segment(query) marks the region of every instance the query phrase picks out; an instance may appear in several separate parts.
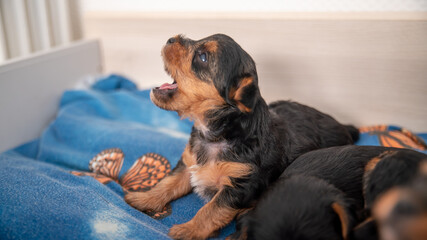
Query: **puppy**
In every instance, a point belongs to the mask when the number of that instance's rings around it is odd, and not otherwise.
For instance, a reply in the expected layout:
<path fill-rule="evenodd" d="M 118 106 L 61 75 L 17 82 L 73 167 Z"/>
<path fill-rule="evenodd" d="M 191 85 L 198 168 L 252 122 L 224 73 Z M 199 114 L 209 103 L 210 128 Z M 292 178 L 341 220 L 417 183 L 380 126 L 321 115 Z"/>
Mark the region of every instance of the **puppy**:
<path fill-rule="evenodd" d="M 380 239 L 385 240 L 423 240 L 427 239 L 427 173 L 422 174 L 424 175 L 419 176 L 413 181 L 407 184 L 394 187 L 378 197 L 373 206 L 373 215 L 378 225 L 378 228 Z"/>
<path fill-rule="evenodd" d="M 379 238 L 383 240 L 422 240 L 427 239 L 427 156 L 420 160 L 416 154 L 408 154 L 396 153 L 389 161 L 379 162 L 371 172 L 366 180 L 366 200 L 367 208 L 372 211 L 372 215 L 377 227 L 365 232 L 378 234 Z M 365 239 L 365 235 L 360 234 L 359 239 Z"/>
<path fill-rule="evenodd" d="M 355 233 L 353 229 L 357 223 L 368 217 L 372 199 L 390 186 L 409 180 L 410 176 L 414 176 L 427 156 L 422 153 L 406 149 L 389 148 L 370 146 L 344 146 L 317 150 L 302 155 L 289 165 L 282 175 L 264 195 L 255 208 L 239 218 L 237 224 L 237 231 L 229 238 L 236 239 L 376 239 L 375 224 L 370 217 Z M 368 215 L 366 215 L 365 205 L 368 210 Z M 399 170 L 400 174 L 394 173 Z M 382 166 L 391 166 L 386 168 Z"/>
<path fill-rule="evenodd" d="M 177 112 L 183 118 L 190 118 L 195 122 L 190 138 L 180 160 L 172 173 L 147 192 L 134 192 L 126 195 L 125 200 L 132 206 L 142 211 L 149 210 L 159 211 L 169 202 L 193 191 L 208 201 L 189 222 L 171 227 L 169 234 L 172 238 L 185 239 L 204 239 L 210 237 L 216 231 L 229 223 L 237 215 L 246 209 L 252 207 L 260 195 L 270 183 L 277 179 L 286 167 L 298 156 L 311 150 L 338 145 L 352 144 L 358 136 L 358 132 L 354 127 L 342 125 L 329 116 L 309 107 L 294 102 L 282 101 L 267 105 L 259 93 L 257 72 L 254 61 L 232 38 L 222 34 L 218 34 L 196 41 L 192 40 L 179 35 L 168 40 L 162 51 L 166 72 L 173 78 L 173 84 L 166 83 L 151 90 L 151 100 L 160 108 Z"/>
<path fill-rule="evenodd" d="M 236 232 L 227 239 L 258 239 L 279 240 L 283 239 L 298 240 L 307 240 L 311 239 L 324 240 L 340 240 L 347 237 L 349 232 L 356 223 L 354 214 L 350 203 L 343 192 L 338 189 L 321 178 L 299 174 L 281 177 L 259 202 L 255 209 L 239 217 L 237 221 Z"/>

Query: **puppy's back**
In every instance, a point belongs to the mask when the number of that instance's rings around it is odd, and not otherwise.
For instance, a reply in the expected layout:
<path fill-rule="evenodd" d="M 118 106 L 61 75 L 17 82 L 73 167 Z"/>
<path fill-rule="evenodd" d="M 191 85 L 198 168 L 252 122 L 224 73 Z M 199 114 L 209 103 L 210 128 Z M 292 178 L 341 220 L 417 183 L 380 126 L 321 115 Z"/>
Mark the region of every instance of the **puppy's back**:
<path fill-rule="evenodd" d="M 281 176 L 285 177 L 297 174 L 303 174 L 320 178 L 335 186 L 346 194 L 346 195 L 355 202 L 356 211 L 362 211 L 364 206 L 363 189 L 363 177 L 365 173 L 365 167 L 367 163 L 388 149 L 384 147 L 368 146 L 370 147 L 350 145 L 348 146 L 334 147 L 312 151 L 302 155 L 293 162 L 284 172 Z"/>
<path fill-rule="evenodd" d="M 345 125 L 341 124 L 329 115 L 328 115 L 308 106 L 290 101 L 279 101 L 269 104 L 269 109 L 272 115 L 278 130 L 283 134 L 284 144 L 291 156 L 290 159 L 294 159 L 302 154 L 315 149 L 352 144 L 357 140 L 359 135 L 357 129 L 350 125 Z"/>

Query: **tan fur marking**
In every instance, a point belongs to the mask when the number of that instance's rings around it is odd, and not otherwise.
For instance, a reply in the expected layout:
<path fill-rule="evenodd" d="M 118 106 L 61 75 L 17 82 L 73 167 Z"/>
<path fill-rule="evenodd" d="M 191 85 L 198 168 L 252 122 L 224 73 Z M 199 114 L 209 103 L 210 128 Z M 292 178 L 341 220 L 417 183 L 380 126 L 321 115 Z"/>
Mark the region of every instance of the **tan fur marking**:
<path fill-rule="evenodd" d="M 244 90 L 244 88 L 253 83 L 253 78 L 249 77 L 246 77 L 241 80 L 238 87 L 236 88 L 232 88 L 229 93 L 229 98 L 235 100 L 237 104 L 237 107 L 243 112 L 251 112 L 251 109 L 247 107 L 242 103 L 241 104 L 242 97 Z"/>
<path fill-rule="evenodd" d="M 168 176 L 162 180 L 155 186 L 150 190 L 146 192 L 131 192 L 125 195 L 125 201 L 132 206 L 142 211 L 147 210 L 161 211 L 165 205 L 171 201 L 176 199 L 190 192 L 192 189 L 190 182 L 190 174 L 186 168 L 180 172 L 176 172 L 175 174 Z"/>
<path fill-rule="evenodd" d="M 230 178 L 238 178 L 243 177 L 249 175 L 252 169 L 251 165 L 235 162 L 211 162 L 196 170 L 194 174 L 197 179 L 199 184 L 208 187 L 213 187 L 220 190 L 225 186 L 234 187 Z"/>
<path fill-rule="evenodd" d="M 366 198 L 366 190 L 370 177 L 371 173 L 375 168 L 378 163 L 386 157 L 390 156 L 398 152 L 395 151 L 385 151 L 373 158 L 365 165 L 363 179 L 363 194 Z M 368 207 L 366 201 L 365 202 L 365 207 Z"/>
<path fill-rule="evenodd" d="M 378 220 L 380 221 L 384 221 L 389 215 L 392 210 L 398 201 L 401 194 L 401 189 L 397 188 L 394 188 L 379 196 L 375 202 L 372 209 L 373 216 Z"/>
<path fill-rule="evenodd" d="M 187 144 L 182 155 L 182 159 L 184 163 L 187 167 L 188 168 L 196 164 L 197 163 L 193 153 L 191 152 L 189 144 Z"/>
<path fill-rule="evenodd" d="M 349 222 L 347 214 L 344 208 L 339 204 L 335 202 L 332 205 L 333 210 L 336 212 L 339 217 L 341 222 L 342 234 L 343 238 L 347 240 Z"/>
<path fill-rule="evenodd" d="M 209 41 L 205 43 L 204 46 L 207 51 L 211 53 L 215 53 L 217 51 L 218 47 L 218 43 L 215 41 Z"/>
<path fill-rule="evenodd" d="M 385 151 L 378 156 L 373 158 L 366 164 L 365 168 L 365 172 L 369 172 L 373 170 L 376 166 L 382 159 L 395 153 L 397 153 L 394 151 Z"/>
<path fill-rule="evenodd" d="M 240 83 L 238 88 L 235 94 L 235 99 L 239 101 L 242 99 L 243 89 L 249 85 L 253 82 L 253 78 L 249 77 L 245 77 L 247 78 L 243 78 Z"/>
<path fill-rule="evenodd" d="M 355 227 L 354 226 L 354 230 L 356 230 L 373 221 L 374 221 L 374 219 L 371 215 L 370 217 L 366 218 L 363 222 L 359 224 Z"/>
<path fill-rule="evenodd" d="M 170 45 L 166 45 L 163 49 L 162 53 L 166 69 L 177 83 L 178 89 L 174 96 L 166 102 L 159 101 L 155 96 L 151 96 L 152 101 L 158 106 L 164 109 L 176 111 L 183 118 L 189 118 L 195 121 L 196 127 L 200 125 L 206 125 L 205 118 L 206 111 L 217 108 L 225 104 L 224 98 L 222 98 L 213 84 L 205 82 L 197 78 L 191 69 L 193 50 L 190 46 L 188 50 L 178 42 Z"/>
<path fill-rule="evenodd" d="M 169 236 L 175 239 L 205 239 L 212 236 L 215 231 L 223 227 L 233 220 L 233 219 L 239 211 L 239 210 L 227 207 L 222 207 L 217 205 L 217 199 L 220 193 L 219 191 L 214 198 L 200 209 L 194 217 L 193 219 L 186 223 L 178 225 L 174 225 L 169 232 Z"/>
<path fill-rule="evenodd" d="M 380 160 L 381 160 L 383 159 L 379 157 L 375 157 L 373 158 L 366 164 L 365 168 L 365 172 L 369 172 L 373 170 Z"/>
<path fill-rule="evenodd" d="M 205 114 L 208 110 L 212 110 L 221 106 L 225 104 L 225 102 L 219 94 L 215 87 L 211 84 L 205 83 L 200 80 L 196 79 L 190 83 L 185 85 L 184 90 L 179 89 L 183 96 L 179 101 L 181 101 L 181 109 L 177 110 L 179 115 L 182 117 L 186 117 L 195 120 L 197 124 L 206 125 L 205 118 Z"/>
<path fill-rule="evenodd" d="M 249 207 L 251 208 L 242 209 L 240 210 L 237 216 L 237 218 L 238 218 L 243 215 L 254 209 L 254 207 Z"/>
<path fill-rule="evenodd" d="M 174 44 L 167 45 L 163 48 L 162 55 L 167 68 L 173 71 L 170 71 L 170 75 L 171 74 L 173 78 L 177 76 L 178 72 L 176 70 L 180 69 L 184 71 L 184 72 L 190 70 L 191 62 L 190 49 L 185 48 L 184 46 L 178 43 L 174 43 Z M 179 42 L 181 37 L 177 36 L 176 35 L 177 42 Z"/>
<path fill-rule="evenodd" d="M 374 205 L 372 213 L 378 223 L 379 231 L 382 239 L 387 239 L 391 236 L 399 236 L 400 239 L 422 240 L 427 239 L 427 213 L 426 210 L 415 215 L 407 216 L 401 216 L 399 217 L 393 216 L 392 212 L 398 203 L 400 201 L 406 198 L 412 198 L 411 193 L 414 189 L 403 188 L 399 187 L 394 187 L 378 198 Z"/>
<path fill-rule="evenodd" d="M 426 212 L 421 215 L 422 216 L 417 216 L 412 219 L 408 220 L 408 221 L 403 229 L 404 233 L 404 236 L 408 237 L 405 239 L 418 240 L 423 240 L 427 239 L 427 214 Z"/>
<path fill-rule="evenodd" d="M 420 164 L 420 171 L 421 175 L 427 175 L 427 159 L 424 159 Z"/>
<path fill-rule="evenodd" d="M 242 112 L 251 112 L 251 109 L 247 107 L 243 104 L 240 102 L 239 103 L 238 101 L 237 106 Z"/>

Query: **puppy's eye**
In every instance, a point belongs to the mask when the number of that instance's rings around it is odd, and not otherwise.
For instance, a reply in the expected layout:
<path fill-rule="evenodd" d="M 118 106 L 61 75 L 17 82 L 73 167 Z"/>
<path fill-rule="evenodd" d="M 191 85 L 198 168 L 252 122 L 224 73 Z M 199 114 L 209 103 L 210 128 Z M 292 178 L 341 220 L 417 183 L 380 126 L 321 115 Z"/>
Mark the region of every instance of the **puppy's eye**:
<path fill-rule="evenodd" d="M 203 62 L 207 62 L 207 57 L 206 53 L 202 53 L 200 54 L 199 55 L 199 59 Z"/>

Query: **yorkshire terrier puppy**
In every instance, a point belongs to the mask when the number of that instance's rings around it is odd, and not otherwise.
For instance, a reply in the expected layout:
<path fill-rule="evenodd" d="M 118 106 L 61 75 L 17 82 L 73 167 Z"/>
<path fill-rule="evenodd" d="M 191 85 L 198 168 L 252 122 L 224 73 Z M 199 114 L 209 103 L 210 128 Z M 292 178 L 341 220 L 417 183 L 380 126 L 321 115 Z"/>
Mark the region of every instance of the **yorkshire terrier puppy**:
<path fill-rule="evenodd" d="M 258 86 L 258 78 L 254 60 L 231 38 L 221 33 L 196 41 L 178 35 L 168 40 L 162 51 L 166 72 L 173 78 L 173 84 L 165 83 L 151 90 L 151 98 L 154 104 L 163 109 L 177 112 L 183 118 L 190 118 L 195 122 L 190 138 L 180 160 L 172 173 L 147 192 L 131 192 L 125 196 L 125 200 L 132 206 L 142 211 L 149 210 L 159 211 L 169 202 L 193 191 L 208 201 L 189 222 L 173 226 L 168 234 L 173 238 L 182 239 L 205 239 L 230 222 L 240 213 L 253 206 L 261 194 L 283 171 L 295 158 L 304 153 L 315 149 L 339 145 L 352 144 L 358 137 L 358 131 L 354 127 L 342 125 L 331 117 L 312 108 L 291 101 L 279 101 L 268 106 L 261 96 Z"/>

